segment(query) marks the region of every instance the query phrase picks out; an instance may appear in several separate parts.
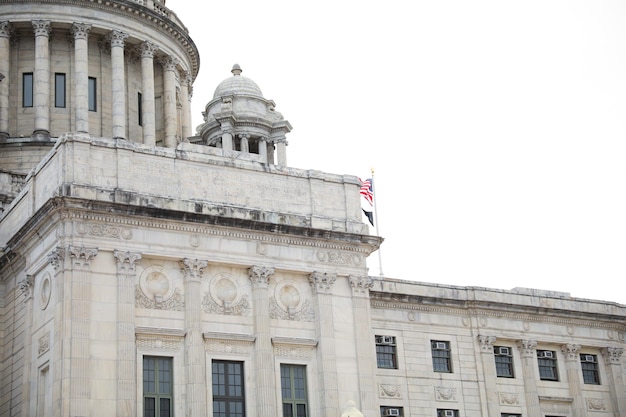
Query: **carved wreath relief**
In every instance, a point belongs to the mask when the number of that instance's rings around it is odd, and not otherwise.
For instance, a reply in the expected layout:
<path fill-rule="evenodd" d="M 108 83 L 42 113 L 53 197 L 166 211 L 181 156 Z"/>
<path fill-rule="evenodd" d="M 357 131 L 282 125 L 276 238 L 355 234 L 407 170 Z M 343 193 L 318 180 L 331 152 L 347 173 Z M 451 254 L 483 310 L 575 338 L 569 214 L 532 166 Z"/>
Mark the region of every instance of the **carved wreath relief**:
<path fill-rule="evenodd" d="M 283 281 L 275 286 L 274 292 L 274 296 L 270 298 L 270 318 L 277 319 L 312 322 L 314 319 L 314 311 L 308 300 L 304 300 L 296 284 L 290 281 Z"/>
<path fill-rule="evenodd" d="M 209 289 L 205 294 L 202 301 L 202 308 L 207 313 L 242 316 L 249 316 L 251 310 L 248 295 L 243 293 L 235 282 L 228 276 L 221 274 L 212 279 Z"/>
<path fill-rule="evenodd" d="M 136 306 L 142 308 L 181 311 L 184 309 L 184 297 L 179 288 L 175 286 L 172 280 L 163 269 L 154 266 L 146 268 L 141 275 L 135 291 L 135 300 Z"/>

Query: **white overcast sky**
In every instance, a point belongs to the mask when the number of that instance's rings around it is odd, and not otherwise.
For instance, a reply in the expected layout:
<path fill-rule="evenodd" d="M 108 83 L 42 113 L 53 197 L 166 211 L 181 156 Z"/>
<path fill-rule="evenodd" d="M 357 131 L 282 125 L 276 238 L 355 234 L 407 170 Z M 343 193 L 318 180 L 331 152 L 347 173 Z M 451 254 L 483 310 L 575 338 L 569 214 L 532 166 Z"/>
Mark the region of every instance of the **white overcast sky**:
<path fill-rule="evenodd" d="M 244 75 L 255 81 L 295 129 L 287 136 L 289 166 L 368 178 L 374 167 L 380 234 L 386 239 L 381 248 L 382 269 L 376 252 L 368 262 L 370 274 L 423 282 L 508 289 L 522 287 L 568 292 L 573 296 L 626 303 L 626 1 L 390 0 L 386 1 L 322 0 L 313 2 L 240 0 L 202 3 L 185 0 L 167 0 L 167 5 L 184 21 L 202 56 L 199 75 L 195 82 L 192 106 L 194 127 L 202 122 L 201 112 L 234 63 L 240 64 Z"/>

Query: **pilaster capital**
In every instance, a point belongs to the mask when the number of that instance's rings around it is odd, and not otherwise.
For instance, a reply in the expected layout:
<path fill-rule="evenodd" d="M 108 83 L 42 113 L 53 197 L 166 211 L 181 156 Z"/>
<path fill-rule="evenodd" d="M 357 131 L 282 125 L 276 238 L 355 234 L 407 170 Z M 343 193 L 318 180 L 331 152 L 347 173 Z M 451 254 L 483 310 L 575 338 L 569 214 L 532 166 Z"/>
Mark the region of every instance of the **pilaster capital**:
<path fill-rule="evenodd" d="M 176 71 L 176 67 L 178 64 L 178 60 L 174 57 L 169 55 L 159 59 L 158 62 L 161 64 L 165 71 L 170 71 L 174 72 Z"/>
<path fill-rule="evenodd" d="M 48 262 L 52 265 L 55 270 L 59 269 L 64 259 L 65 255 L 65 251 L 62 247 L 58 247 L 54 249 L 47 255 L 47 258 Z"/>
<path fill-rule="evenodd" d="M 148 58 L 153 59 L 155 54 L 157 50 L 158 52 L 159 47 L 153 44 L 153 43 L 149 41 L 145 41 L 139 45 L 139 50 L 141 58 Z"/>
<path fill-rule="evenodd" d="M 67 250 L 73 265 L 81 269 L 89 269 L 91 261 L 98 253 L 98 248 L 87 248 L 83 246 L 77 247 L 70 245 Z"/>
<path fill-rule="evenodd" d="M 0 37 L 9 38 L 10 38 L 13 33 L 13 28 L 9 21 L 0 21 Z"/>
<path fill-rule="evenodd" d="M 248 269 L 249 280 L 250 279 L 255 287 L 266 288 L 268 287 L 271 276 L 273 276 L 275 272 L 275 269 L 271 267 L 257 266 L 253 266 Z"/>
<path fill-rule="evenodd" d="M 358 296 L 369 296 L 369 289 L 373 288 L 374 282 L 373 284 L 373 279 L 368 276 L 362 276 L 350 275 L 348 278 L 351 286 L 353 295 Z"/>
<path fill-rule="evenodd" d="M 578 359 L 578 353 L 580 352 L 581 346 L 582 345 L 574 344 L 565 344 L 561 346 L 561 350 L 563 353 L 567 361 L 577 361 Z"/>
<path fill-rule="evenodd" d="M 309 281 L 312 288 L 315 293 L 330 293 L 332 286 L 336 280 L 338 274 L 332 273 L 314 272 L 309 275 Z"/>
<path fill-rule="evenodd" d="M 18 282 L 18 286 L 24 297 L 25 302 L 33 298 L 32 290 L 34 285 L 34 277 L 31 275 L 27 275 L 26 277 Z"/>
<path fill-rule="evenodd" d="M 140 253 L 134 252 L 114 250 L 114 256 L 116 260 L 117 266 L 117 270 L 119 274 L 131 275 L 135 275 L 137 261 L 139 261 L 142 257 Z"/>
<path fill-rule="evenodd" d="M 250 134 L 246 133 L 241 133 L 238 135 L 240 139 L 248 139 L 250 138 Z"/>
<path fill-rule="evenodd" d="M 611 347 L 607 347 L 602 349 L 602 354 L 605 359 L 606 360 L 611 364 L 617 364 L 621 365 L 621 357 L 623 354 L 624 350 L 623 348 Z"/>
<path fill-rule="evenodd" d="M 49 37 L 49 36 L 51 32 L 51 22 L 48 20 L 32 20 L 33 30 L 36 37 L 42 36 Z"/>
<path fill-rule="evenodd" d="M 536 349 L 537 344 L 537 340 L 519 340 L 517 344 L 517 345 L 522 357 L 534 357 Z"/>
<path fill-rule="evenodd" d="M 208 261 L 204 260 L 185 258 L 178 262 L 182 272 L 187 280 L 194 281 L 200 281 L 204 270 L 208 265 Z"/>
<path fill-rule="evenodd" d="M 493 353 L 493 346 L 497 339 L 496 336 L 486 335 L 478 335 L 478 340 L 480 344 L 481 350 L 484 353 Z"/>
<path fill-rule="evenodd" d="M 111 48 L 115 47 L 119 47 L 124 48 L 125 41 L 129 36 L 130 35 L 126 33 L 118 30 L 112 30 L 107 36 L 108 41 L 110 42 Z"/>
<path fill-rule="evenodd" d="M 73 23 L 71 28 L 71 32 L 74 38 L 74 40 L 87 40 L 91 29 L 91 25 L 82 23 Z"/>

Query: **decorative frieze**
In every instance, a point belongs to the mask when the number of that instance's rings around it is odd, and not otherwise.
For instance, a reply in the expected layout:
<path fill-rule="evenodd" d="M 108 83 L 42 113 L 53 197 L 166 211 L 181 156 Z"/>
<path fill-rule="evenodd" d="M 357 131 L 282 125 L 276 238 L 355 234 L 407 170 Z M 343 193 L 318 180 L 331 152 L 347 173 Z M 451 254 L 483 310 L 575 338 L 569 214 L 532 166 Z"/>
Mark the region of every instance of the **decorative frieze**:
<path fill-rule="evenodd" d="M 302 360 L 311 360 L 314 356 L 315 349 L 317 346 L 317 341 L 310 339 L 293 338 L 273 337 L 271 341 L 274 349 L 274 354 L 276 357 Z"/>
<path fill-rule="evenodd" d="M 132 239 L 133 235 L 132 230 L 111 225 L 104 223 L 78 223 L 76 226 L 76 230 L 78 234 L 99 237 L 128 240 Z"/>
<path fill-rule="evenodd" d="M 203 334 L 205 348 L 207 352 L 216 353 L 250 355 L 255 341 L 255 337 L 251 335 L 227 333 L 208 332 Z"/>
<path fill-rule="evenodd" d="M 337 251 L 327 251 L 319 250 L 316 254 L 318 261 L 338 265 L 359 266 L 362 262 L 362 258 L 360 255 L 356 254 Z"/>

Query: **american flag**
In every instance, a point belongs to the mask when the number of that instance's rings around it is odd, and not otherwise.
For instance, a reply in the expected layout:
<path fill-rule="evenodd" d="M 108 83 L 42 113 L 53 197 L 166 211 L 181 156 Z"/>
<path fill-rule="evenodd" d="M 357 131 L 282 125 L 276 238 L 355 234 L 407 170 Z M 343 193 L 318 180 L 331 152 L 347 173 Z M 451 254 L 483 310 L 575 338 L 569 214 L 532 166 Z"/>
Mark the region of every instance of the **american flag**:
<path fill-rule="evenodd" d="M 372 179 L 361 180 L 359 177 L 359 181 L 361 182 L 360 193 L 369 203 L 371 205 L 373 205 L 373 198 Z"/>

